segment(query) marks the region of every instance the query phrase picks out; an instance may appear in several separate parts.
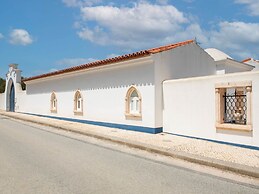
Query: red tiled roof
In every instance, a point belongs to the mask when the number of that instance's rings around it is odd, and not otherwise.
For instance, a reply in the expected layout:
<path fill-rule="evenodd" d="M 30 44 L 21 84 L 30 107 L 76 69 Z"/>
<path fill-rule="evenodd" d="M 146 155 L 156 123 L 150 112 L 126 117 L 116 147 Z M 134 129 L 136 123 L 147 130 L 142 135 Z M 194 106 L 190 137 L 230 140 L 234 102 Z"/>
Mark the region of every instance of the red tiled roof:
<path fill-rule="evenodd" d="M 246 58 L 248 59 L 244 59 L 242 62 L 244 63 L 251 60 L 251 58 Z"/>
<path fill-rule="evenodd" d="M 70 72 L 72 72 L 80 70 L 92 68 L 96 67 L 103 66 L 117 62 L 125 61 L 128 60 L 138 58 L 165 51 L 172 49 L 189 44 L 194 42 L 194 40 L 188 40 L 186 41 L 177 43 L 150 49 L 136 52 L 119 56 L 112 58 L 101 60 L 96 61 L 81 65 L 72 67 L 65 69 L 56 71 L 27 78 L 22 81 L 29 81 L 47 77 L 58 75 Z"/>

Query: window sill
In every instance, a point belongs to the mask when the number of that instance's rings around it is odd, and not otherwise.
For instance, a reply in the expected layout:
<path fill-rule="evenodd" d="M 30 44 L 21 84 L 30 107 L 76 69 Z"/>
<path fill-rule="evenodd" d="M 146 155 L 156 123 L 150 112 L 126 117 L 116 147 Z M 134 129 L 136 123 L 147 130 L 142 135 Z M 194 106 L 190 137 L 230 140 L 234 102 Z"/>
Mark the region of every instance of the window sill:
<path fill-rule="evenodd" d="M 142 119 L 142 115 L 140 114 L 135 114 L 125 113 L 125 117 L 128 119 L 138 120 Z"/>
<path fill-rule="evenodd" d="M 81 111 L 74 111 L 74 115 L 82 116 L 83 114 L 83 112 Z"/>
<path fill-rule="evenodd" d="M 231 130 L 244 131 L 248 132 L 252 131 L 252 125 L 245 125 L 233 124 L 229 124 L 223 123 L 221 124 L 217 123 L 216 125 L 216 129 Z"/>

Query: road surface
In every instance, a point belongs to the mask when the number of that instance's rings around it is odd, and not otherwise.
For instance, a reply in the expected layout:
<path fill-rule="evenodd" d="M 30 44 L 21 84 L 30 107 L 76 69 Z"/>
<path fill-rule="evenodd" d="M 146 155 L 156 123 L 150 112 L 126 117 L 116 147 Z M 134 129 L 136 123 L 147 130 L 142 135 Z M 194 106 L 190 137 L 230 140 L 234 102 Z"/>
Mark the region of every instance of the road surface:
<path fill-rule="evenodd" d="M 247 193 L 251 194 L 255 193 L 259 193 L 258 187 L 240 183 L 198 172 L 154 161 L 148 159 L 101 146 L 95 145 L 86 141 L 68 137 L 43 130 L 43 127 L 39 127 L 28 124 L 15 121 L 0 115 L 0 193 L 33 193 L 60 193 L 64 194 L 69 193 L 117 193 L 121 194 L 128 193 L 139 194 L 185 193 L 183 194 L 200 193 L 235 193 Z"/>

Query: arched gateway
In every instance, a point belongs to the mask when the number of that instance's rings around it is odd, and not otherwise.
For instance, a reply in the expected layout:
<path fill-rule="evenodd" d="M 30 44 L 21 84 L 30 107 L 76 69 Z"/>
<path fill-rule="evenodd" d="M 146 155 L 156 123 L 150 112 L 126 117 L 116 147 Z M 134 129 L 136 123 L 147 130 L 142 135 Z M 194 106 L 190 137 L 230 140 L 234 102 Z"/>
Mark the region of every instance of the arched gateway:
<path fill-rule="evenodd" d="M 15 112 L 16 106 L 16 93 L 18 88 L 17 87 L 17 83 L 19 87 L 20 86 L 21 80 L 21 71 L 16 67 L 19 65 L 15 64 L 10 64 L 9 66 L 9 70 L 7 74 L 6 75 L 6 90 L 5 88 L 6 96 L 5 94 L 6 99 L 5 101 L 6 107 L 6 111 L 8 111 Z"/>
<path fill-rule="evenodd" d="M 7 86 L 6 95 L 7 95 L 6 100 L 6 110 L 8 111 L 15 112 L 15 89 L 14 84 L 12 79 L 10 79 Z"/>

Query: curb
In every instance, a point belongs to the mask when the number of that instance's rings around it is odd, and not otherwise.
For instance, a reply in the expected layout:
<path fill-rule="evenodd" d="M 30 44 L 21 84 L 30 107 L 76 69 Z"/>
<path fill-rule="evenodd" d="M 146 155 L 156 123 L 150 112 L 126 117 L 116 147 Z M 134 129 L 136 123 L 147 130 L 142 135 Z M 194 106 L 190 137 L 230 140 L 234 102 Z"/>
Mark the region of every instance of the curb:
<path fill-rule="evenodd" d="M 12 115 L 3 113 L 5 112 L 0 112 L 0 114 L 8 117 L 20 120 L 38 124 L 59 129 L 76 133 L 103 140 L 128 146 L 128 147 L 135 148 L 157 154 L 183 160 L 194 163 L 207 166 L 216 168 L 221 170 L 225 170 L 236 173 L 256 178 L 259 178 L 259 168 L 252 167 L 225 161 L 195 155 L 184 152 L 172 151 L 156 146 L 151 145 L 133 141 L 126 140 L 121 138 L 104 136 L 99 133 L 95 133 L 91 132 L 81 131 L 67 127 L 68 128 L 64 127 L 54 124 L 47 123 L 43 121 L 38 121 L 32 118 L 23 118 L 18 115 Z"/>

